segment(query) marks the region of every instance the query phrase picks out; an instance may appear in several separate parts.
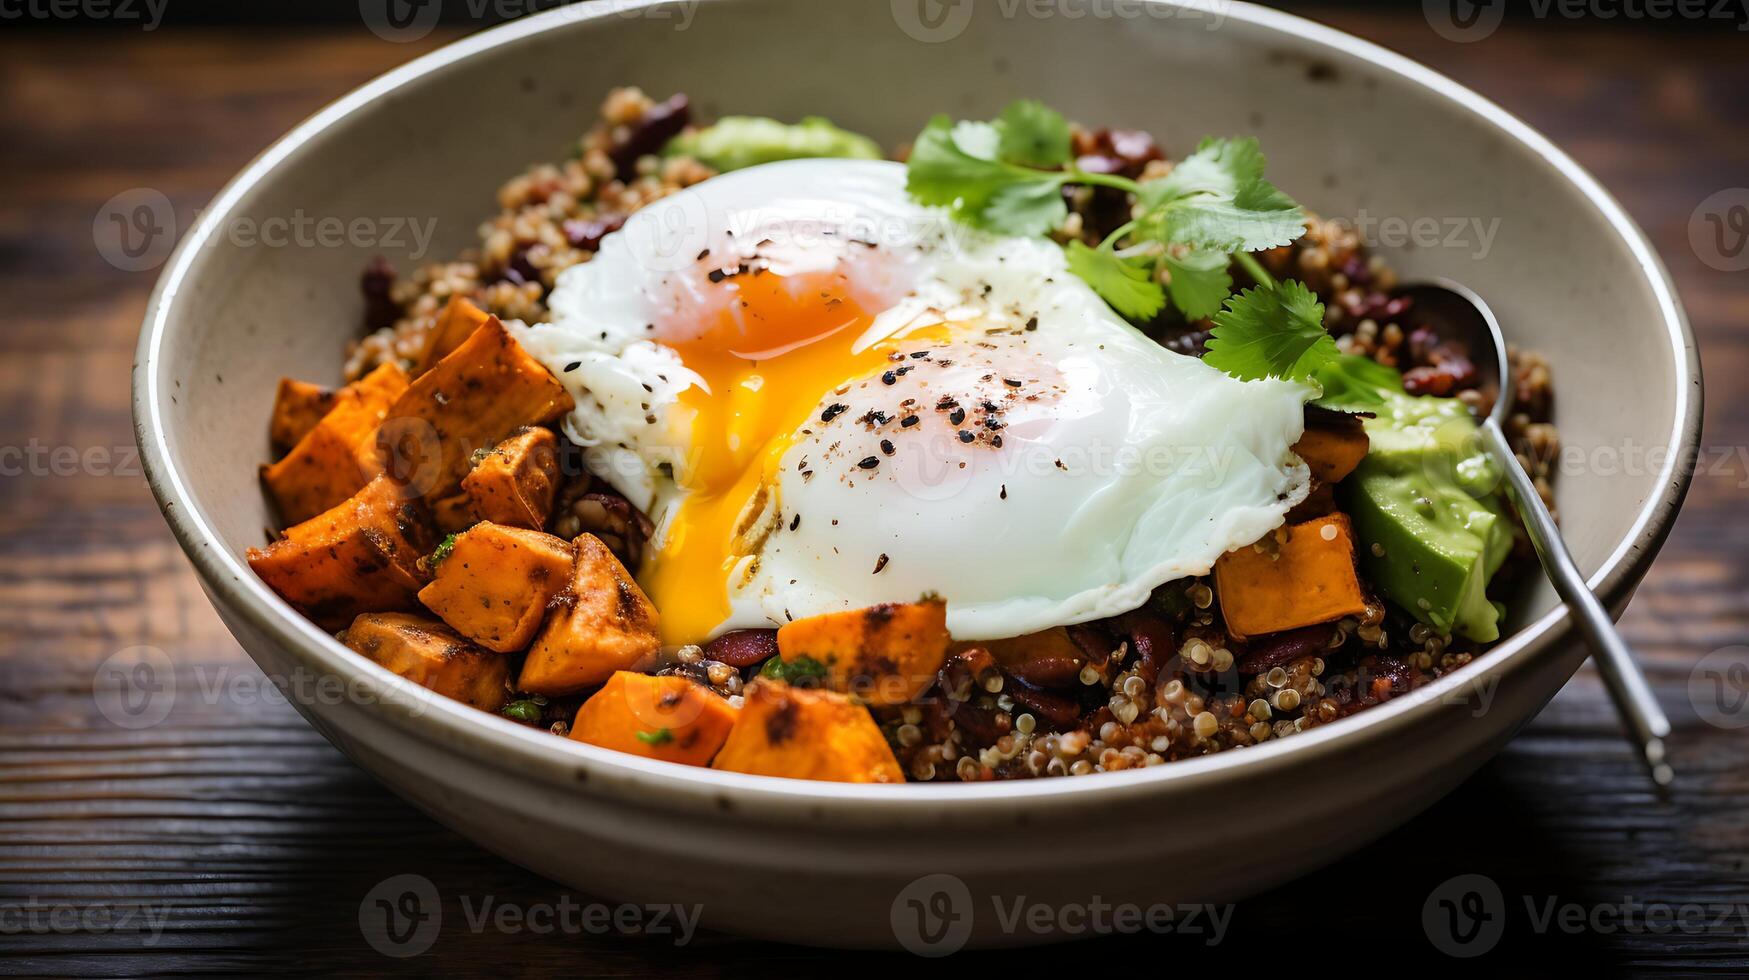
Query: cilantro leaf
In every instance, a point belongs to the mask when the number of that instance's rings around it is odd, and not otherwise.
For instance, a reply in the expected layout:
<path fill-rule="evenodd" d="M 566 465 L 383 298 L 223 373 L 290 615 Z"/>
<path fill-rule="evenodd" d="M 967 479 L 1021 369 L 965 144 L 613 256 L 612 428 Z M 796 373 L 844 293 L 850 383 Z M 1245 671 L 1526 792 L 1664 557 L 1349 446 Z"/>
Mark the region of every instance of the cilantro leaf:
<path fill-rule="evenodd" d="M 640 742 L 653 747 L 673 742 L 674 736 L 670 728 L 661 728 L 651 731 L 638 730 L 633 733 Z"/>
<path fill-rule="evenodd" d="M 1317 371 L 1316 378 L 1324 392 L 1315 402 L 1318 406 L 1335 411 L 1364 412 L 1374 411 L 1384 405 L 1387 394 L 1404 392 L 1401 374 L 1396 370 L 1366 357 L 1342 354 Z"/>
<path fill-rule="evenodd" d="M 1304 284 L 1290 280 L 1271 286 L 1260 286 L 1229 297 L 1223 310 L 1214 316 L 1214 327 L 1207 345 L 1206 363 L 1236 377 L 1247 380 L 1275 377 L 1314 382 L 1319 372 L 1341 355 L 1323 323 L 1324 307 Z"/>
<path fill-rule="evenodd" d="M 783 682 L 795 686 L 817 686 L 826 675 L 827 671 L 823 663 L 807 655 L 802 655 L 787 661 L 782 656 L 773 656 L 764 663 L 759 673 L 764 678 Z"/>
<path fill-rule="evenodd" d="M 1230 263 L 1229 255 L 1218 252 L 1191 250 L 1178 255 L 1169 250 L 1163 260 L 1169 273 L 1167 288 L 1174 305 L 1190 320 L 1199 320 L 1215 315 L 1231 293 L 1232 280 L 1227 270 Z"/>
<path fill-rule="evenodd" d="M 1013 183 L 1003 187 L 991 196 L 984 209 L 981 220 L 985 226 L 1012 234 L 1033 236 L 1044 235 L 1061 225 L 1069 212 L 1061 191 L 1061 181 L 1038 182 Z"/>
<path fill-rule="evenodd" d="M 1051 220 L 1060 221 L 1066 210 L 1061 201 L 1050 202 L 1069 175 L 1063 172 L 1035 170 L 979 155 L 998 148 L 981 146 L 988 129 L 957 127 L 945 114 L 933 117 L 914 143 L 907 167 L 907 191 L 922 204 L 948 207 L 958 219 L 998 232 L 1021 235 L 1038 235 L 1049 229 Z"/>
<path fill-rule="evenodd" d="M 1145 321 L 1155 317 L 1166 304 L 1165 289 L 1151 277 L 1152 267 L 1127 261 L 1110 250 L 1091 248 L 1078 240 L 1070 242 L 1065 251 L 1069 270 L 1085 281 L 1117 312 L 1132 320 Z"/>
<path fill-rule="evenodd" d="M 1057 168 L 1069 161 L 1071 153 L 1071 134 L 1069 125 L 1061 114 L 1038 101 L 1020 100 L 1011 103 L 1004 109 L 995 124 L 999 137 L 998 159 L 1006 162 L 1040 168 Z"/>
<path fill-rule="evenodd" d="M 1305 233 L 1304 214 L 1295 202 L 1263 178 L 1265 160 L 1256 138 L 1220 139 L 1205 139 L 1197 151 L 1176 166 L 1167 176 L 1142 183 L 1139 199 L 1144 211 L 1143 225 L 1150 234 L 1162 240 L 1222 252 L 1255 251 L 1287 245 Z"/>

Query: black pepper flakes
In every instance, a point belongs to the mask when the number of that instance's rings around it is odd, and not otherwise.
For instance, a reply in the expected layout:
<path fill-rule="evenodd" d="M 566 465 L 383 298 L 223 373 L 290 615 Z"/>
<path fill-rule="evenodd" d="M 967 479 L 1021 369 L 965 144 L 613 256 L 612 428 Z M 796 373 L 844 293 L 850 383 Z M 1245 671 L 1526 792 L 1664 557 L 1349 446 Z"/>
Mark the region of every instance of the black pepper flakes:
<path fill-rule="evenodd" d="M 885 553 L 881 553 L 878 557 L 872 574 L 878 574 L 887 566 L 890 557 Z"/>
<path fill-rule="evenodd" d="M 975 437 L 971 431 L 962 429 L 958 433 L 959 438 L 962 443 L 971 443 Z"/>
<path fill-rule="evenodd" d="M 1018 388 L 1022 386 L 1023 382 L 1016 379 L 1004 378 L 1003 383 L 1009 387 Z"/>
<path fill-rule="evenodd" d="M 894 455 L 895 451 L 895 446 L 890 440 L 884 439 L 880 441 L 880 447 L 883 453 L 888 456 Z"/>
<path fill-rule="evenodd" d="M 581 365 L 581 361 L 571 361 L 564 366 L 563 371 L 567 373 L 577 370 Z"/>
<path fill-rule="evenodd" d="M 823 423 L 829 423 L 839 415 L 848 410 L 849 406 L 842 403 L 834 403 L 822 411 L 820 418 Z"/>
<path fill-rule="evenodd" d="M 920 420 L 917 415 L 912 414 L 906 416 L 900 420 L 901 427 L 908 428 L 917 425 Z"/>
<path fill-rule="evenodd" d="M 966 411 L 962 408 L 955 408 L 949 415 L 950 424 L 957 426 L 961 424 L 966 418 Z"/>
<path fill-rule="evenodd" d="M 896 384 L 898 376 L 894 371 L 889 370 L 883 373 L 881 377 L 882 383 L 889 386 Z"/>
<path fill-rule="evenodd" d="M 858 463 L 858 467 L 862 469 L 871 469 L 877 467 L 880 461 L 878 457 L 874 456 L 869 456 L 864 458 Z"/>

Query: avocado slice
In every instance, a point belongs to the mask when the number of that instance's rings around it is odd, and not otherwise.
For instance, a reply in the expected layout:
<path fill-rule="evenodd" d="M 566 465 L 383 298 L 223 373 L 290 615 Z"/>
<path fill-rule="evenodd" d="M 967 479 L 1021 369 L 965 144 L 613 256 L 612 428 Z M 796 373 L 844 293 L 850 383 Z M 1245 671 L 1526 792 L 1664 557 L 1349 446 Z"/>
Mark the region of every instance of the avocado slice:
<path fill-rule="evenodd" d="M 1371 451 L 1341 487 L 1343 502 L 1355 525 L 1358 556 L 1365 574 L 1392 601 L 1443 634 L 1455 633 L 1481 643 L 1498 639 L 1501 609 L 1486 597 L 1487 584 L 1510 552 L 1514 533 L 1500 496 L 1501 471 L 1481 447 L 1478 427 L 1464 404 L 1454 399 L 1416 397 L 1390 393 L 1375 418 L 1365 422 Z"/>
<path fill-rule="evenodd" d="M 774 161 L 803 158 L 833 158 L 878 159 L 882 156 L 879 146 L 866 137 L 840 128 L 822 117 L 808 117 L 793 125 L 765 117 L 727 116 L 710 126 L 675 136 L 663 149 L 664 156 L 688 155 L 717 170 L 725 172 Z"/>

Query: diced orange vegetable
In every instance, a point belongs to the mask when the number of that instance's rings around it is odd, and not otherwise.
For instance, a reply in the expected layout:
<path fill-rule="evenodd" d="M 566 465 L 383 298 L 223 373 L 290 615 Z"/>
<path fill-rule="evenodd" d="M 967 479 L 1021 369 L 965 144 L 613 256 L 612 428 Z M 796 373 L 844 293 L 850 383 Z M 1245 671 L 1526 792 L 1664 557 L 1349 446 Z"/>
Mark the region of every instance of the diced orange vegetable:
<path fill-rule="evenodd" d="M 559 486 L 558 441 L 553 431 L 543 428 L 528 428 L 509 437 L 484 456 L 462 480 L 474 518 L 512 526 L 542 529 L 550 516 Z"/>
<path fill-rule="evenodd" d="M 311 430 L 335 405 L 337 393 L 319 385 L 286 377 L 279 382 L 270 424 L 270 441 L 272 450 L 276 458 L 285 454 Z"/>
<path fill-rule="evenodd" d="M 797 688 L 767 679 L 758 679 L 744 691 L 744 704 L 727 740 L 711 765 L 715 769 L 752 774 L 828 781 L 890 783 L 903 782 L 903 774 L 884 736 L 866 709 L 838 692 Z"/>
<path fill-rule="evenodd" d="M 297 524 L 338 505 L 362 488 L 377 473 L 374 434 L 391 406 L 408 388 L 407 376 L 397 365 L 385 364 L 336 393 L 334 407 L 280 460 L 262 468 L 262 479 L 278 508 L 284 524 Z"/>
<path fill-rule="evenodd" d="M 862 609 L 816 615 L 786 623 L 777 632 L 778 652 L 786 662 L 807 656 L 825 665 L 830 688 L 871 704 L 889 705 L 906 703 L 933 683 L 951 642 L 945 625 L 946 609 L 944 601 L 931 597 L 915 603 L 888 603 Z"/>
<path fill-rule="evenodd" d="M 1329 484 L 1338 483 L 1352 472 L 1369 452 L 1370 444 L 1359 416 L 1308 408 L 1306 427 L 1300 440 L 1294 445 L 1293 450 L 1307 465 L 1316 480 Z"/>
<path fill-rule="evenodd" d="M 474 452 L 492 447 L 520 427 L 546 422 L 572 409 L 573 400 L 548 370 L 518 345 L 496 318 L 487 319 L 463 344 L 414 381 L 389 409 L 377 442 L 384 469 L 416 490 L 430 503 L 453 495 L 470 468 Z"/>
<path fill-rule="evenodd" d="M 378 477 L 342 504 L 284 532 L 284 536 L 264 549 L 248 549 L 247 560 L 258 575 L 298 610 L 326 629 L 340 629 L 360 613 L 414 609 L 422 579 L 417 560 L 429 549 L 431 536 L 418 499 L 406 499 L 401 488 L 386 477 Z"/>
<path fill-rule="evenodd" d="M 344 632 L 343 641 L 348 647 L 398 675 L 437 693 L 486 711 L 498 711 L 508 700 L 509 665 L 506 658 L 481 649 L 434 619 L 402 613 L 369 613 L 358 616 Z"/>
<path fill-rule="evenodd" d="M 734 724 L 737 711 L 725 699 L 693 680 L 676 676 L 657 677 L 620 670 L 580 707 L 570 733 L 571 739 L 648 758 L 705 767 L 722 746 Z"/>
<path fill-rule="evenodd" d="M 1088 657 L 1071 637 L 1065 627 L 1055 627 L 1041 631 L 1007 639 L 958 642 L 951 645 L 950 653 L 976 647 L 985 649 L 997 663 L 1023 678 L 1050 681 L 1050 686 L 1069 686 L 1079 684 L 1078 675 Z"/>
<path fill-rule="evenodd" d="M 415 362 L 414 374 L 422 374 L 459 347 L 491 316 L 464 297 L 452 296 L 439 313 L 433 326 L 426 336 L 427 345 Z"/>
<path fill-rule="evenodd" d="M 1239 638 L 1279 632 L 1364 613 L 1367 605 L 1356 571 L 1352 530 L 1348 516 L 1340 513 L 1289 527 L 1276 555 L 1252 545 L 1228 553 L 1217 561 L 1214 572 L 1220 603 L 1230 633 Z"/>
<path fill-rule="evenodd" d="M 633 669 L 660 650 L 657 611 L 620 562 L 597 537 L 585 533 L 574 540 L 575 557 L 568 588 L 556 596 L 546 622 L 529 651 L 519 680 L 520 690 L 554 696 L 574 693 L 603 683 L 616 671 Z"/>
<path fill-rule="evenodd" d="M 419 599 L 452 628 L 485 648 L 506 654 L 527 647 L 539 629 L 552 598 L 569 584 L 573 562 L 573 545 L 546 533 L 482 522 L 457 535 L 447 556 L 436 567 L 434 579 L 419 592 Z"/>

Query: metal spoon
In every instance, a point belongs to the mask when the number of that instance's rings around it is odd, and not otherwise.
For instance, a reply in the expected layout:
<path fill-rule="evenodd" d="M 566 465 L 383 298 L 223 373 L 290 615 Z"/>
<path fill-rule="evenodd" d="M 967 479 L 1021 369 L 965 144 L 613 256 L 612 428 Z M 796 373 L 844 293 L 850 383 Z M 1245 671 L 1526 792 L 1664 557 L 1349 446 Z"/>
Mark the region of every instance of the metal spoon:
<path fill-rule="evenodd" d="M 1464 342 L 1485 388 L 1496 391 L 1492 410 L 1480 427 L 1487 450 L 1502 466 L 1510 493 L 1548 577 L 1571 612 L 1573 620 L 1587 640 L 1613 700 L 1657 787 L 1670 786 L 1675 774 L 1666 759 L 1664 742 L 1672 727 L 1655 698 L 1644 675 L 1614 623 L 1574 563 L 1553 518 L 1507 440 L 1502 424 L 1513 402 L 1513 379 L 1500 326 L 1487 304 L 1473 290 L 1448 280 L 1436 280 L 1403 287 L 1397 294 L 1412 299 L 1412 322 L 1425 323 L 1442 339 Z"/>

